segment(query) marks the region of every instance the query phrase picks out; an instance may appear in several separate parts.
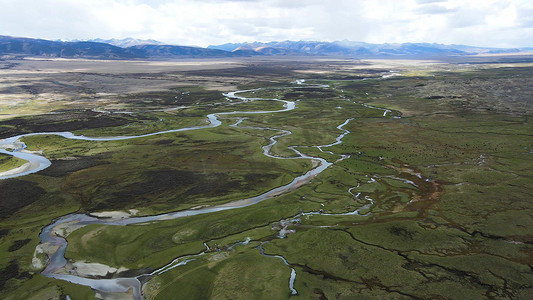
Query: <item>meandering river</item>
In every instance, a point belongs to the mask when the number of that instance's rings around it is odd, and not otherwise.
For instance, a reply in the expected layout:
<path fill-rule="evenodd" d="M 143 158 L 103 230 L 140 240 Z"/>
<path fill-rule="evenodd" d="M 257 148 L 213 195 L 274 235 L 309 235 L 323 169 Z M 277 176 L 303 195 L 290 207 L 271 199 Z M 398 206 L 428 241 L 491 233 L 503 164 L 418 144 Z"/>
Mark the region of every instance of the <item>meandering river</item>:
<path fill-rule="evenodd" d="M 99 224 L 121 226 L 149 222 L 175 219 L 190 216 L 240 208 L 249 206 L 294 190 L 307 183 L 317 175 L 333 164 L 322 158 L 309 156 L 302 153 L 295 146 L 289 147 L 298 156 L 292 157 L 281 157 L 273 155 L 270 151 L 279 138 L 291 134 L 290 131 L 271 128 L 255 127 L 242 127 L 250 129 L 263 129 L 276 130 L 280 133 L 270 138 L 270 143 L 262 148 L 265 156 L 277 159 L 310 159 L 318 162 L 317 166 L 295 178 L 289 183 L 275 188 L 260 195 L 219 205 L 197 209 L 191 209 L 151 216 L 132 217 L 116 220 L 95 217 L 83 214 L 70 214 L 57 219 L 43 229 L 40 234 L 41 246 L 46 245 L 48 249 L 55 249 L 49 255 L 46 267 L 41 273 L 45 276 L 87 286 L 106 293 L 125 292 L 132 292 L 134 299 L 142 299 L 140 276 L 153 275 L 152 273 L 128 278 L 102 279 L 95 279 L 69 274 L 56 272 L 68 263 L 64 256 L 67 246 L 66 238 L 58 235 L 54 229 L 60 225 L 73 224 L 78 228 L 92 224 Z M 228 98 L 249 101 L 278 101 L 283 103 L 283 109 L 270 111 L 237 111 L 207 114 L 208 125 L 169 130 L 141 135 L 129 136 L 101 137 L 88 137 L 68 132 L 41 132 L 20 135 L 0 140 L 0 153 L 11 155 L 29 161 L 26 165 L 0 174 L 0 179 L 18 177 L 37 172 L 50 166 L 51 162 L 39 153 L 25 151 L 26 145 L 19 140 L 25 137 L 40 135 L 57 135 L 69 139 L 92 141 L 112 141 L 132 139 L 169 133 L 213 128 L 221 125 L 220 117 L 231 115 L 278 113 L 290 111 L 296 108 L 295 102 L 280 99 L 250 98 L 237 95 L 247 92 L 253 92 L 262 89 L 244 90 L 223 94 Z M 343 131 L 332 144 L 315 146 L 320 149 L 342 143 L 342 138 L 350 132 L 343 127 L 352 119 L 348 119 L 336 128 Z M 190 260 L 181 260 L 177 262 L 174 261 L 158 270 L 162 272 L 186 263 Z M 292 267 L 289 285 L 291 292 L 296 294 L 293 285 L 296 274 Z M 298 88 L 313 87 L 327 87 L 322 85 L 310 85 L 302 86 L 303 82 L 298 82 Z M 244 118 L 240 118 L 233 126 L 238 126 Z M 357 214 L 365 207 L 347 214 Z M 280 256 L 287 265 L 286 260 Z"/>

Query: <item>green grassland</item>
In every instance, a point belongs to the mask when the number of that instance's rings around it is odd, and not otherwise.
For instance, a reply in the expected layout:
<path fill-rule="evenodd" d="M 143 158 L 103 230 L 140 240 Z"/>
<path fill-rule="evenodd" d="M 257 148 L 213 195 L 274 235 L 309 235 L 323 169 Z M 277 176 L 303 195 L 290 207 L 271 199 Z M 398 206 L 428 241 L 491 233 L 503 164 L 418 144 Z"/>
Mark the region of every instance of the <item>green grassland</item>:
<path fill-rule="evenodd" d="M 243 95 L 296 101 L 296 109 L 291 112 L 224 116 L 222 127 L 162 135 L 125 141 L 101 142 L 73 141 L 54 136 L 37 136 L 25 138 L 30 150 L 42 150 L 53 163 L 49 169 L 22 178 L 5 181 L 2 198 L 32 199 L 5 204 L 11 213 L 0 221 L 0 266 L 5 284 L 2 288 L 7 299 L 58 298 L 68 294 L 85 300 L 95 296 L 91 289 L 43 277 L 30 265 L 40 229 L 54 218 L 72 212 L 136 209 L 146 215 L 222 203 L 257 195 L 288 182 L 313 167 L 309 160 L 278 160 L 263 156 L 261 147 L 279 131 L 231 127 L 238 117 L 247 117 L 240 126 L 290 130 L 293 134 L 280 138 L 271 153 L 282 156 L 295 156 L 288 146 L 299 146 L 297 150 L 335 163 L 300 189 L 249 207 L 173 220 L 126 226 L 89 225 L 69 234 L 66 258 L 127 268 L 139 273 L 160 268 L 178 257 L 205 252 L 204 242 L 211 250 L 185 265 L 146 279 L 143 292 L 146 299 L 192 298 L 237 299 L 318 299 L 349 298 L 524 299 L 533 297 L 532 195 L 533 149 L 531 114 L 532 68 L 480 68 L 476 70 L 430 73 L 426 76 L 407 76 L 384 79 L 357 80 L 358 73 L 347 75 L 308 75 L 308 83 L 329 83 L 329 88 L 286 88 L 295 77 L 264 77 L 238 88 L 274 87 Z M 233 105 L 218 93 L 190 87 L 182 90 L 122 96 L 123 107 L 140 109 L 133 115 L 109 114 L 108 126 L 71 129 L 89 136 L 105 136 L 147 132 L 205 124 L 205 114 L 228 111 L 279 110 L 283 104 L 273 101 L 256 101 Z M 331 144 L 342 131 L 335 128 L 349 118 L 354 118 L 344 128 L 350 131 L 341 144 L 325 148 L 333 155 L 310 146 Z M 287 238 L 278 238 L 279 222 L 291 219 Z M 288 286 L 291 267 L 297 272 L 294 287 L 299 293 L 292 297 Z M 177 104 L 199 106 L 163 112 L 152 110 Z M 353 211 L 372 202 L 360 215 L 331 215 Z M 393 110 L 385 117 L 382 110 L 365 107 L 361 103 Z M 289 262 L 260 254 L 259 244 L 267 255 L 281 255 Z M 250 237 L 250 244 L 229 247 Z M 325 214 L 302 215 L 301 212 L 320 212 Z M 100 117 L 87 116 L 88 123 Z M 341 154 L 350 156 L 337 162 Z"/>
<path fill-rule="evenodd" d="M 9 155 L 1 154 L 0 155 L 0 172 L 1 172 L 13 169 L 18 167 L 26 163 L 26 161 Z"/>
<path fill-rule="evenodd" d="M 160 137 L 141 138 L 129 141 L 96 142 L 79 142 L 54 136 L 41 136 L 29 137 L 24 140 L 35 149 L 43 149 L 52 158 L 89 156 L 102 162 L 97 166 L 69 174 L 63 182 L 62 191 L 78 198 L 87 210 L 137 208 L 152 209 L 152 212 L 164 212 L 204 204 L 213 204 L 257 195 L 279 185 L 290 182 L 292 178 L 310 168 L 310 162 L 303 160 L 276 160 L 263 156 L 259 149 L 266 139 L 251 135 L 235 134 L 239 129 L 225 127 L 199 131 L 168 134 Z M 54 145 L 48 148 L 43 144 Z"/>

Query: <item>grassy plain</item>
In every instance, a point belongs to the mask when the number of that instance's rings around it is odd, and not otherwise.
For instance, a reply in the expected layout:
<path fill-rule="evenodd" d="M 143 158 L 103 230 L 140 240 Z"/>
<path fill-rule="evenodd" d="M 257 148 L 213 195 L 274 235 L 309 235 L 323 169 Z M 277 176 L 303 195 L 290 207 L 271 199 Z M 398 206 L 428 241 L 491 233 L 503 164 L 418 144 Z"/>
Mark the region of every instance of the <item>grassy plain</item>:
<path fill-rule="evenodd" d="M 293 133 L 280 139 L 271 152 L 281 156 L 295 156 L 289 145 L 307 154 L 322 157 L 335 164 L 298 190 L 245 208 L 147 224 L 123 226 L 90 225 L 69 234 L 66 258 L 129 268 L 133 274 L 160 268 L 177 257 L 198 254 L 208 245 L 210 250 L 184 266 L 148 278 L 144 286 L 145 298 L 282 299 L 286 298 L 319 299 L 347 298 L 524 299 L 533 297 L 532 167 L 533 147 L 531 115 L 533 67 L 528 65 L 458 64 L 431 62 L 363 62 L 345 60 L 292 62 L 267 60 L 258 63 L 186 69 L 176 67 L 143 74 L 123 72 L 124 82 L 102 71 L 81 84 L 77 83 L 78 71 L 49 74 L 64 85 L 34 85 L 37 95 L 52 90 L 68 99 L 78 94 L 67 110 L 59 104 L 53 114 L 31 113 L 25 105 L 18 113 L 28 115 L 0 120 L 1 137 L 32 131 L 70 130 L 92 136 L 127 135 L 204 124 L 208 113 L 238 110 L 243 111 L 282 109 L 279 102 L 261 101 L 236 104 L 223 98 L 221 90 L 267 87 L 248 96 L 296 100 L 296 110 L 283 113 L 244 115 L 243 127 L 264 127 L 289 130 Z M 138 209 L 140 214 L 151 214 L 222 203 L 256 195 L 286 183 L 313 166 L 309 160 L 277 160 L 263 156 L 261 148 L 276 131 L 230 127 L 239 115 L 224 118 L 222 127 L 113 142 L 89 142 L 68 140 L 52 135 L 25 138 L 30 150 L 42 150 L 54 164 L 40 173 L 1 182 L 1 199 L 8 199 L 0 225 L 2 290 L 7 299 L 58 298 L 69 295 L 87 299 L 95 296 L 90 289 L 43 277 L 31 263 L 40 230 L 55 217 L 74 212 Z M 342 131 L 335 128 L 349 118 L 354 118 L 344 128 L 350 131 L 341 144 L 325 148 L 332 155 L 311 146 L 331 144 Z M 112 78 L 114 85 L 102 83 L 109 95 L 92 94 L 100 76 Z M 132 82 L 165 82 L 154 90 L 132 90 Z M 297 78 L 330 87 L 286 87 Z M 294 286 L 299 295 L 292 296 L 288 287 L 292 267 L 297 272 Z M 372 202 L 360 215 L 330 215 L 351 212 Z M 18 88 L 13 74 L 11 92 L 27 89 L 25 81 Z M 405 76 L 380 78 L 393 68 Z M 280 227 L 292 230 L 284 239 L 277 236 Z M 279 258 L 261 255 L 259 244 L 266 254 L 285 257 L 289 267 Z M 0 161 L 0 169 L 17 162 Z M 234 245 L 248 238 L 252 241 L 246 245 Z M 392 110 L 384 116 L 383 110 L 360 104 Z M 339 161 L 341 153 L 350 157 Z M 301 214 L 320 211 L 324 214 Z"/>
<path fill-rule="evenodd" d="M 26 161 L 9 155 L 1 154 L 0 155 L 0 172 L 7 171 L 18 167 L 26 163 Z"/>

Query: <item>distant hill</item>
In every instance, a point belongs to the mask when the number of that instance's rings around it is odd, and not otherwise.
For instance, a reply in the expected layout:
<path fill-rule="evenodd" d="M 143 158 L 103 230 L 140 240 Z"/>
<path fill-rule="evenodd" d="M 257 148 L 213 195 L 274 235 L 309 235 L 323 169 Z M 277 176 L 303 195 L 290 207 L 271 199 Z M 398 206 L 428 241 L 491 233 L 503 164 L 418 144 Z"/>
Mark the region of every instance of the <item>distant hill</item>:
<path fill-rule="evenodd" d="M 225 43 L 227 44 L 217 45 L 216 46 L 212 45 L 207 47 L 209 49 L 215 49 L 222 50 L 230 52 L 233 51 L 241 46 L 248 44 L 246 43 Z"/>
<path fill-rule="evenodd" d="M 130 38 L 120 39 L 106 39 L 96 39 L 86 40 L 89 42 L 93 42 L 104 43 L 112 45 L 123 48 L 126 48 L 134 46 L 143 45 L 164 45 L 165 43 L 150 39 L 146 40 Z"/>
<path fill-rule="evenodd" d="M 449 45 L 429 43 L 375 44 L 347 41 L 328 42 L 312 41 L 288 41 L 263 43 L 259 42 L 247 43 L 231 43 L 204 48 L 198 47 L 171 45 L 166 45 L 154 40 L 140 40 L 131 38 L 106 40 L 98 39 L 87 41 L 54 41 L 39 39 L 0 36 L 0 56 L 25 57 L 29 56 L 73 58 L 108 59 L 152 59 L 157 60 L 179 58 L 203 58 L 257 56 L 342 56 L 356 58 L 414 58 L 423 59 L 465 56 L 483 53 L 498 53 L 517 52 L 531 50 L 531 48 L 515 49 L 488 48 L 459 45 Z"/>
<path fill-rule="evenodd" d="M 203 48 L 199 47 L 181 46 L 165 45 L 140 45 L 126 48 L 127 49 L 132 49 L 143 52 L 147 57 L 158 58 L 188 57 L 225 57 L 238 56 L 237 54 L 223 50 Z"/>

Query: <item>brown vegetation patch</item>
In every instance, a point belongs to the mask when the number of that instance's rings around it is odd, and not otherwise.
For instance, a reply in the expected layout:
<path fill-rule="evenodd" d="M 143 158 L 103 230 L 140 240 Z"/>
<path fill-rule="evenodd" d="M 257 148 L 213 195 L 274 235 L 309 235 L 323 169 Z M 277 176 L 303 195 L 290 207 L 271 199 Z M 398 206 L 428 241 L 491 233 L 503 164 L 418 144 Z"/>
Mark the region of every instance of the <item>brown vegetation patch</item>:
<path fill-rule="evenodd" d="M 427 211 L 439 201 L 444 191 L 443 184 L 435 180 L 431 180 L 421 175 L 420 170 L 403 163 L 402 169 L 392 165 L 387 166 L 387 167 L 401 172 L 399 176 L 415 183 L 418 188 L 418 192 L 412 193 L 412 197 L 408 204 L 402 209 L 396 209 L 395 213 L 403 210 L 412 211 L 419 211 L 420 215 L 425 215 Z"/>

